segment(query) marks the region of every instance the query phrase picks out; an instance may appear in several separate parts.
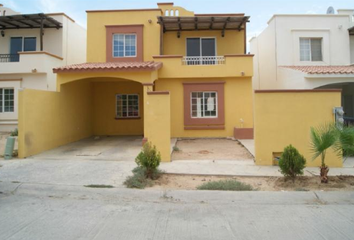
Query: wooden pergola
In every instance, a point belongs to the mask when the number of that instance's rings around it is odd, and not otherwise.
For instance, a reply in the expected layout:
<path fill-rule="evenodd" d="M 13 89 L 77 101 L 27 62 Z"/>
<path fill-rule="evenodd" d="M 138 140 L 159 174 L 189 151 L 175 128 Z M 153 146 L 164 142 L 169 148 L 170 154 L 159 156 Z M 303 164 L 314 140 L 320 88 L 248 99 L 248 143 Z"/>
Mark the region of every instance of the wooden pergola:
<path fill-rule="evenodd" d="M 348 29 L 350 35 L 354 35 L 354 27 L 352 27 Z"/>
<path fill-rule="evenodd" d="M 239 30 L 237 31 L 245 30 L 245 23 L 249 22 L 249 16 L 245 16 L 242 14 L 236 14 L 238 15 L 222 16 L 217 16 L 219 15 L 211 16 L 178 17 L 170 16 L 162 16 L 158 17 L 158 22 L 162 27 L 163 33 L 171 31 L 181 32 L 182 31 L 191 31 L 214 30 L 219 30 L 222 32 L 222 36 L 224 36 L 226 30 Z"/>
<path fill-rule="evenodd" d="M 62 28 L 62 24 L 53 18 L 47 15 L 42 13 L 37 13 L 39 14 L 24 14 L 18 15 L 0 16 L 0 30 L 2 33 L 6 30 L 15 29 L 40 29 L 40 50 L 43 51 L 43 35 L 44 31 L 43 30 L 47 28 L 53 28 L 58 29 Z"/>

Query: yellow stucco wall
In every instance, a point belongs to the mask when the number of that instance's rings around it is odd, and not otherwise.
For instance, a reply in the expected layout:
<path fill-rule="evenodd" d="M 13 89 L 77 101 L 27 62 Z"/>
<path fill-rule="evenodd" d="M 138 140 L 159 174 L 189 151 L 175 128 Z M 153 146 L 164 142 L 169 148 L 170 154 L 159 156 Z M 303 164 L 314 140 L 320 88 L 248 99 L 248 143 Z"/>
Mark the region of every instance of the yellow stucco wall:
<path fill-rule="evenodd" d="M 225 93 L 224 101 L 225 101 L 225 130 L 184 130 L 184 102 L 183 97 L 184 95 L 183 82 L 206 82 L 211 80 L 201 79 L 160 79 L 154 82 L 156 91 L 170 91 L 171 99 L 171 137 L 232 137 L 233 135 L 234 127 L 242 127 L 240 120 L 242 118 L 244 121 L 243 128 L 253 128 L 253 114 L 252 79 L 248 77 L 246 78 L 231 78 L 221 79 L 215 78 L 211 81 L 225 81 L 224 89 Z"/>
<path fill-rule="evenodd" d="M 225 64 L 213 65 L 182 65 L 182 58 L 155 58 L 155 61 L 162 62 L 164 66 L 159 70 L 158 75 L 160 79 L 169 78 L 213 78 L 236 77 L 253 77 L 253 57 L 249 55 L 246 56 L 228 57 L 225 58 Z"/>
<path fill-rule="evenodd" d="M 177 32 L 166 32 L 163 36 L 163 55 L 181 55 L 186 56 L 186 38 L 197 37 L 212 37 L 216 38 L 216 47 L 217 45 L 216 54 L 218 56 L 223 56 L 227 54 L 244 54 L 244 30 L 239 31 L 232 30 L 228 31 L 225 31 L 225 35 L 223 38 L 221 35 L 221 31 L 182 31 L 179 39 L 177 36 Z"/>
<path fill-rule="evenodd" d="M 131 11 L 109 12 L 89 12 L 87 15 L 87 62 L 106 62 L 106 25 L 126 25 L 143 24 L 143 51 L 144 61 L 152 60 L 152 56 L 160 53 L 160 26 L 157 22 L 157 16 L 162 14 L 160 10 L 153 11 Z M 151 23 L 147 22 L 152 19 Z"/>
<path fill-rule="evenodd" d="M 22 158 L 26 157 L 72 142 L 88 137 L 92 135 L 91 107 L 92 101 L 90 97 L 91 93 L 91 87 L 89 82 L 75 82 L 62 87 L 61 93 L 28 89 L 19 92 L 19 157 Z"/>
<path fill-rule="evenodd" d="M 334 121 L 334 116 L 332 112 L 333 107 L 341 106 L 341 92 L 278 92 L 276 93 L 255 93 L 255 155 L 257 165 L 273 165 L 273 152 L 282 152 L 287 145 L 291 144 L 298 149 L 301 154 L 307 159 L 307 166 L 320 166 L 320 159 L 318 158 L 312 162 L 312 154 L 310 148 L 310 128 L 318 126 L 322 124 Z M 326 164 L 332 167 L 342 167 L 342 160 L 335 155 L 332 150 L 329 150 L 326 159 Z"/>
<path fill-rule="evenodd" d="M 167 162 L 171 161 L 171 145 L 170 147 L 171 131 L 170 96 L 169 94 L 159 95 L 151 95 L 147 94 L 148 87 L 145 87 L 144 92 L 144 110 L 145 122 L 144 137 L 150 142 L 155 145 L 157 149 L 161 154 L 162 161 Z"/>
<path fill-rule="evenodd" d="M 92 82 L 93 102 L 93 131 L 94 135 L 143 135 L 144 116 L 143 111 L 143 87 L 140 83 L 129 81 L 122 81 L 118 82 L 114 81 L 108 82 L 103 82 L 96 80 L 99 82 Z M 119 120 L 115 119 L 116 113 L 116 94 L 139 94 L 140 110 L 141 119 L 121 119 Z"/>

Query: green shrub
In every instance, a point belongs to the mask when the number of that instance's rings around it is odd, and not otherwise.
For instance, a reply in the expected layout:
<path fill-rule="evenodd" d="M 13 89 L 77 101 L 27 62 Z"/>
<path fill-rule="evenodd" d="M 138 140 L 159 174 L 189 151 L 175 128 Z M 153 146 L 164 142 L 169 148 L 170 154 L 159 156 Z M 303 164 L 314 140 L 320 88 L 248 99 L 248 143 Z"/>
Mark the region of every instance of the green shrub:
<path fill-rule="evenodd" d="M 148 142 L 144 144 L 143 149 L 136 158 L 135 161 L 137 163 L 138 167 L 144 168 L 146 173 L 146 177 L 152 179 L 153 179 L 153 175 L 156 171 L 161 161 L 161 156 L 159 152 L 157 150 L 155 146 L 153 146 Z"/>
<path fill-rule="evenodd" d="M 18 136 L 18 129 L 17 128 L 13 131 L 11 131 L 10 136 Z"/>
<path fill-rule="evenodd" d="M 143 189 L 147 186 L 148 186 L 152 185 L 152 181 L 146 177 L 146 169 L 142 167 L 137 167 L 132 170 L 133 174 L 133 176 L 128 176 L 123 184 L 127 186 L 126 187 L 130 188 L 134 188 Z"/>
<path fill-rule="evenodd" d="M 173 151 L 178 152 L 181 150 L 176 146 L 173 146 Z"/>
<path fill-rule="evenodd" d="M 196 188 L 199 190 L 214 190 L 233 191 L 252 191 L 253 189 L 251 185 L 245 184 L 236 180 L 230 179 L 226 180 L 222 180 L 209 182 L 204 183 Z"/>
<path fill-rule="evenodd" d="M 285 177 L 289 177 L 293 179 L 293 181 L 295 180 L 296 176 L 301 175 L 303 175 L 303 168 L 304 170 L 306 164 L 306 160 L 298 151 L 298 150 L 291 145 L 290 145 L 286 147 L 285 148 L 280 158 L 279 163 L 280 171 Z"/>

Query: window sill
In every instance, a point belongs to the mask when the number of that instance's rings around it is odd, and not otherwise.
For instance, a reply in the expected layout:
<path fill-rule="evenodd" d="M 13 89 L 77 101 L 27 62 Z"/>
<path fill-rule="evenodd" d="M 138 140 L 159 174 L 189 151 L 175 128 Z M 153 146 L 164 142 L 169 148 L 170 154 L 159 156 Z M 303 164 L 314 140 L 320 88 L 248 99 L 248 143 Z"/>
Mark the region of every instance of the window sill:
<path fill-rule="evenodd" d="M 141 119 L 141 117 L 115 117 L 115 120 L 137 120 Z"/>
<path fill-rule="evenodd" d="M 225 128 L 225 126 L 223 125 L 210 125 L 208 126 L 184 126 L 184 130 L 224 130 Z"/>

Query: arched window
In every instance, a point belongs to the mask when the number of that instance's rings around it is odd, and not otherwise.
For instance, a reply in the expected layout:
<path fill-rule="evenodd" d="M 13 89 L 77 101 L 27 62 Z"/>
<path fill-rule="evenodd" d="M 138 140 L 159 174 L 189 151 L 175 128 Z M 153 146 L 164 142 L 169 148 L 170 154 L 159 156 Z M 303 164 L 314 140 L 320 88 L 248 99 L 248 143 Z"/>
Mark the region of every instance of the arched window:
<path fill-rule="evenodd" d="M 174 15 L 174 11 L 172 9 L 170 12 L 170 16 L 173 16 Z"/>
<path fill-rule="evenodd" d="M 165 16 L 169 16 L 169 10 L 166 10 L 165 12 Z"/>
<path fill-rule="evenodd" d="M 176 10 L 175 12 L 175 16 L 179 16 L 179 10 Z"/>

